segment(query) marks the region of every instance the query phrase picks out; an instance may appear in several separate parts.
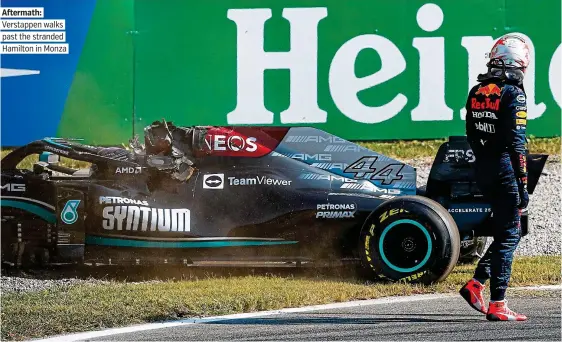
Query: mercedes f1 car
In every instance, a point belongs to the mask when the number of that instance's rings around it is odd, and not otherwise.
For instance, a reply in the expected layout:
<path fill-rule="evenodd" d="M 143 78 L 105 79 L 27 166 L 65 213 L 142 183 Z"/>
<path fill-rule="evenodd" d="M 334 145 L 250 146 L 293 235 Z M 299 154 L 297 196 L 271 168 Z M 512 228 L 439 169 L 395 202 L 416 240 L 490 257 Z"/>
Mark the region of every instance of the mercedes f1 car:
<path fill-rule="evenodd" d="M 479 257 L 487 235 L 491 235 L 491 211 L 474 182 L 470 164 L 474 158 L 465 137 L 452 137 L 440 147 L 425 187 L 417 187 L 414 167 L 317 129 L 305 127 L 178 127 L 163 120 L 145 128 L 144 144 L 133 138 L 129 148 L 107 148 L 85 145 L 69 139 L 48 138 L 32 142 L 11 152 L 2 159 L 1 177 L 2 261 L 11 265 L 66 263 L 117 264 L 152 264 L 157 263 L 197 265 L 212 261 L 303 263 L 329 261 L 355 261 L 372 277 L 428 283 L 444 280 L 460 259 Z M 528 155 L 529 193 L 533 192 L 548 155 Z M 60 165 L 60 157 L 88 163 L 86 167 L 78 169 Z M 18 167 L 31 155 L 38 156 L 31 170 Z M 525 211 L 522 220 L 523 233 L 528 233 L 528 216 Z"/>

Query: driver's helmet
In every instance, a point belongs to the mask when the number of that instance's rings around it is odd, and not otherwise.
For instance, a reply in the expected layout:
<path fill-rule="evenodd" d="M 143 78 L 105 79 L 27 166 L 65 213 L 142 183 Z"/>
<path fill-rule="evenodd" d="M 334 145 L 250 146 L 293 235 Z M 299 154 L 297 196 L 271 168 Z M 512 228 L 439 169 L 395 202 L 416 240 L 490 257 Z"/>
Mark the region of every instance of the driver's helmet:
<path fill-rule="evenodd" d="M 493 46 L 489 55 L 490 60 L 487 64 L 488 70 L 488 74 L 479 75 L 479 81 L 494 77 L 502 79 L 514 81 L 522 83 L 527 68 L 530 62 L 530 51 L 528 43 L 522 36 L 515 34 L 506 34 L 499 39 Z"/>
<path fill-rule="evenodd" d="M 169 155 L 172 150 L 172 139 L 170 130 L 167 123 L 164 120 L 163 122 L 155 121 L 150 125 L 144 128 L 145 142 L 145 147 L 148 154 L 153 155 Z"/>

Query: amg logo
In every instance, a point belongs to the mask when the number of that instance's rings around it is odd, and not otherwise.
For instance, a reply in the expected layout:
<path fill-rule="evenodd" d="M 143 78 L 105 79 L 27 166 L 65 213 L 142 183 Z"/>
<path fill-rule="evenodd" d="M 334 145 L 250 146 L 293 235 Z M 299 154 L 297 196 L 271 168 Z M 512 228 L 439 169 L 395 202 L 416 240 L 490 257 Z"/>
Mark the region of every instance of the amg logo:
<path fill-rule="evenodd" d="M 338 169 L 345 170 L 349 165 L 350 164 L 340 163 L 313 163 L 310 165 L 325 170 Z"/>
<path fill-rule="evenodd" d="M 311 155 L 307 154 L 298 153 L 296 154 L 290 155 L 291 158 L 305 161 L 308 160 L 327 161 L 331 161 L 331 155 L 329 154 L 315 154 Z"/>
<path fill-rule="evenodd" d="M 139 174 L 142 172 L 142 168 L 140 167 L 117 167 L 115 173 L 116 174 Z"/>
<path fill-rule="evenodd" d="M 151 231 L 174 232 L 190 232 L 190 210 L 186 209 L 167 209 L 132 206 L 109 206 L 104 208 L 102 214 L 103 218 L 102 225 L 103 229 L 107 230 L 128 231 Z"/>
<path fill-rule="evenodd" d="M 357 152 L 368 151 L 368 149 L 361 146 L 348 144 L 350 145 L 329 145 L 325 147 L 324 151 L 327 152 Z"/>
<path fill-rule="evenodd" d="M 272 156 L 281 156 L 288 157 L 294 159 L 306 161 L 308 160 L 327 161 L 331 161 L 333 157 L 329 154 L 315 154 L 293 153 L 284 153 L 274 152 L 273 151 Z"/>
<path fill-rule="evenodd" d="M 475 123 L 475 126 L 477 130 L 489 133 L 495 133 L 495 128 L 494 124 L 484 123 Z"/>
<path fill-rule="evenodd" d="M 286 138 L 286 142 L 295 143 L 306 143 L 310 142 L 321 143 L 329 143 L 333 144 L 342 143 L 347 143 L 349 142 L 341 138 L 333 136 L 325 136 L 327 137 L 321 136 L 289 136 Z"/>
<path fill-rule="evenodd" d="M 497 119 L 495 113 L 487 111 L 484 111 L 480 112 L 476 111 L 472 114 L 474 118 L 482 118 Z"/>
<path fill-rule="evenodd" d="M 388 189 L 380 188 L 371 183 L 367 182 L 361 183 L 351 183 L 347 182 L 343 184 L 340 188 L 344 189 L 359 190 L 363 190 L 375 192 L 380 192 L 388 194 L 400 194 L 400 190 L 398 189 Z"/>
<path fill-rule="evenodd" d="M 8 183 L 6 184 L 1 186 L 1 190 L 6 190 L 10 192 L 25 192 L 26 190 L 26 186 L 25 184 L 15 183 Z"/>
<path fill-rule="evenodd" d="M 313 180 L 320 180 L 335 181 L 339 181 L 343 182 L 348 181 L 350 180 L 346 178 L 341 176 L 331 175 L 325 175 L 313 173 L 307 173 L 299 176 L 300 179 Z"/>

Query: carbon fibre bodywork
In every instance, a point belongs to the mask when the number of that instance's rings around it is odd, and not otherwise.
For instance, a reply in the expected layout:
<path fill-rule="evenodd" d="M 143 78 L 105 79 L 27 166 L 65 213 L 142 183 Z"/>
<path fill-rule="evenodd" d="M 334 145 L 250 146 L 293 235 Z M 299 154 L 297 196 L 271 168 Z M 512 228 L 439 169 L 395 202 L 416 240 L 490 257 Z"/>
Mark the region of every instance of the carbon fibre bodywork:
<path fill-rule="evenodd" d="M 451 169 L 448 180 L 442 166 L 452 167 L 445 161 L 450 145 L 439 151 L 426 191 L 416 188 L 416 171 L 413 167 L 317 129 L 305 127 L 284 128 L 266 127 L 195 127 L 192 144 L 196 169 L 187 181 L 179 181 L 148 165 L 143 156 L 125 160 L 101 156 L 98 148 L 65 140 L 47 139 L 33 142 L 10 153 L 2 161 L 2 235 L 4 259 L 17 264 L 25 254 L 40 251 L 45 262 L 154 263 L 191 263 L 220 260 L 237 261 L 283 261 L 356 259 L 355 255 L 359 234 L 369 214 L 387 200 L 399 196 L 420 194 L 438 200 L 455 218 L 459 231 L 466 241 L 474 238 L 476 229 L 490 216 L 486 211 L 458 212 L 457 207 L 486 208 L 470 185 L 470 174 Z M 89 168 L 75 170 L 46 162 L 35 163 L 33 171 L 18 169 L 17 164 L 27 156 L 45 152 L 91 163 Z M 469 186 L 466 196 L 457 196 L 457 187 Z"/>
<path fill-rule="evenodd" d="M 415 169 L 397 161 L 313 128 L 270 129 L 256 128 L 198 127 L 197 132 L 204 138 L 194 143 L 196 170 L 186 183 L 173 180 L 137 161 L 119 161 L 101 157 L 82 145 L 67 141 L 48 139 L 34 142 L 14 151 L 3 160 L 2 184 L 20 184 L 25 191 L 13 191 L 8 187 L 2 187 L 3 219 L 24 237 L 41 225 L 34 243 L 49 249 L 51 259 L 58 262 L 113 259 L 145 262 L 149 259 L 195 261 L 211 258 L 257 258 L 306 259 L 320 256 L 328 258 L 351 256 L 358 232 L 367 215 L 382 202 L 397 195 L 415 193 Z M 56 175 L 49 171 L 38 172 L 19 170 L 15 165 L 24 157 L 45 151 L 73 159 L 91 162 L 95 166 L 67 175 Z M 365 157 L 369 157 L 368 164 L 356 164 Z M 77 220 L 65 220 L 65 212 L 71 219 L 74 211 Z M 378 171 L 378 180 L 368 179 Z M 75 208 L 68 205 L 69 201 L 76 204 Z M 356 169 L 348 170 L 355 163 Z"/>

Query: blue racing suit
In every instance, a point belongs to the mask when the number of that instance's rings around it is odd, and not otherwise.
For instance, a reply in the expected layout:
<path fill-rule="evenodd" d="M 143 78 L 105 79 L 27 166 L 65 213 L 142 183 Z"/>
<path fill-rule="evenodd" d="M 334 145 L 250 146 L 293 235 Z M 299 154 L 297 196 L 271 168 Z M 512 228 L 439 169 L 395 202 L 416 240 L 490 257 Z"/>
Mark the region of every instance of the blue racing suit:
<path fill-rule="evenodd" d="M 504 300 L 510 277 L 513 255 L 521 237 L 520 219 L 521 215 L 520 210 L 528 205 L 526 158 L 526 127 L 527 113 L 525 92 L 522 86 L 492 78 L 477 85 L 470 91 L 466 105 L 466 132 L 468 141 L 475 155 L 474 169 L 477 185 L 491 206 L 493 217 L 494 227 L 490 227 L 494 240 L 480 261 L 475 271 L 474 278 L 483 284 L 490 278 L 491 301 Z"/>

